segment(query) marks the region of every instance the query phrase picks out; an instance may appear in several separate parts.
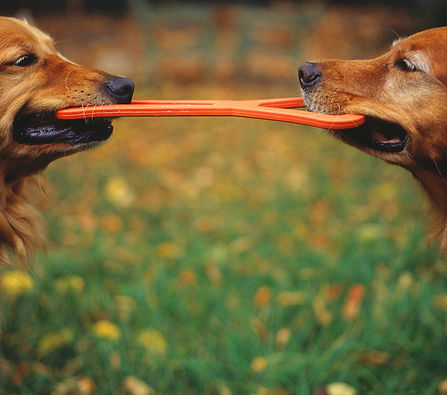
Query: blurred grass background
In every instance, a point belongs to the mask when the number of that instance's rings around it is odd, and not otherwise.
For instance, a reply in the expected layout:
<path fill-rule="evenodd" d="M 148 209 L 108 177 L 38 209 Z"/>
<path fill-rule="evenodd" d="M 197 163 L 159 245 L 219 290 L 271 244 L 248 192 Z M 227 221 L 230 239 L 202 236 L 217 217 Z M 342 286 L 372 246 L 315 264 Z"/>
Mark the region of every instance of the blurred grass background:
<path fill-rule="evenodd" d="M 447 313 L 446 266 L 435 250 L 426 244 L 423 196 L 409 174 L 346 147 L 313 128 L 265 121 L 230 118 L 150 118 L 116 120 L 114 138 L 102 147 L 54 162 L 47 171 L 47 214 L 50 244 L 47 253 L 35 256 L 25 272 L 9 266 L 1 269 L 0 394 L 315 394 L 322 395 L 447 393 L 446 321 Z M 136 79 L 136 99 L 246 99 L 298 95 L 296 68 L 302 61 L 323 57 L 375 57 L 397 36 L 442 23 L 443 2 L 416 2 L 354 5 L 348 2 L 196 3 L 99 2 L 74 0 L 65 2 L 22 1 L 0 7 L 6 13 L 21 12 L 56 38 L 58 50 L 71 59 Z"/>

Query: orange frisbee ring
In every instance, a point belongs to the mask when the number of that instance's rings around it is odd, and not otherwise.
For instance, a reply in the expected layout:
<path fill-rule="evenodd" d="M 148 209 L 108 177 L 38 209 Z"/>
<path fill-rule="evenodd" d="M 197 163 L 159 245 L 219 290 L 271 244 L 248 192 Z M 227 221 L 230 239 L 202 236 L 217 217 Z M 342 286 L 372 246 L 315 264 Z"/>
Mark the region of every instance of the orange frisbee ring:
<path fill-rule="evenodd" d="M 294 123 L 329 129 L 347 129 L 357 127 L 363 124 L 365 120 L 364 115 L 353 114 L 331 115 L 298 110 L 295 109 L 305 107 L 304 99 L 300 97 L 265 99 L 251 100 L 135 100 L 128 104 L 92 106 L 62 109 L 56 112 L 56 118 L 61 119 L 87 119 L 101 117 L 122 117 L 171 116 L 231 116 L 261 119 Z"/>

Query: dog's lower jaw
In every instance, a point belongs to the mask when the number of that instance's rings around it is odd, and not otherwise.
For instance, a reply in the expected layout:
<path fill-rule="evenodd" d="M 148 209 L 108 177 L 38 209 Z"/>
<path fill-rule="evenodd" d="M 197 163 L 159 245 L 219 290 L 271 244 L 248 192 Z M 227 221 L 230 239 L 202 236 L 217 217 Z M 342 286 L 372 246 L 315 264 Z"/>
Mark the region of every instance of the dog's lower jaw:
<path fill-rule="evenodd" d="M 0 180 L 7 186 L 13 185 L 17 183 L 22 179 L 35 175 L 46 169 L 49 164 L 55 160 L 72 153 L 49 151 L 41 154 L 38 156 L 28 152 L 23 154 L 9 157 L 5 156 L 5 161 L 0 160 Z M 0 157 L 2 154 L 0 150 Z"/>

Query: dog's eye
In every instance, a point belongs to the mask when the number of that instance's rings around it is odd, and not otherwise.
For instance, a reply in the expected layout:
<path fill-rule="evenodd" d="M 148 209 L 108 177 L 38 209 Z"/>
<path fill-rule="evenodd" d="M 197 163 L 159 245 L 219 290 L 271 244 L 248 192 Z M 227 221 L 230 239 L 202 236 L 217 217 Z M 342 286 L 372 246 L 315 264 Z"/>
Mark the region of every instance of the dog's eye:
<path fill-rule="evenodd" d="M 23 55 L 19 57 L 19 58 L 12 62 L 7 63 L 7 65 L 23 67 L 29 66 L 37 62 L 37 58 L 35 55 L 31 54 L 26 54 L 28 55 Z"/>
<path fill-rule="evenodd" d="M 395 62 L 395 65 L 404 71 L 411 72 L 420 71 L 415 65 L 406 59 L 400 59 Z"/>

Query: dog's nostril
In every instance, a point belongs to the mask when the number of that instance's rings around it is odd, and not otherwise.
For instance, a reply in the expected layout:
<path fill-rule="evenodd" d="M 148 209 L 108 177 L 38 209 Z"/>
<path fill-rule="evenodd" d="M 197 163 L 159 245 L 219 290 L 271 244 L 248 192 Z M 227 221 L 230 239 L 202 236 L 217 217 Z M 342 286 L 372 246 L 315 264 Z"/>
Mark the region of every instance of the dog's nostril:
<path fill-rule="evenodd" d="M 322 74 L 319 68 L 317 63 L 307 62 L 302 64 L 299 68 L 298 74 L 300 83 L 303 88 L 311 86 L 315 84 L 321 80 Z"/>
<path fill-rule="evenodd" d="M 106 82 L 105 85 L 108 90 L 117 101 L 119 103 L 125 104 L 130 103 L 132 98 L 135 86 L 134 82 L 128 78 L 120 77 L 113 77 Z"/>

